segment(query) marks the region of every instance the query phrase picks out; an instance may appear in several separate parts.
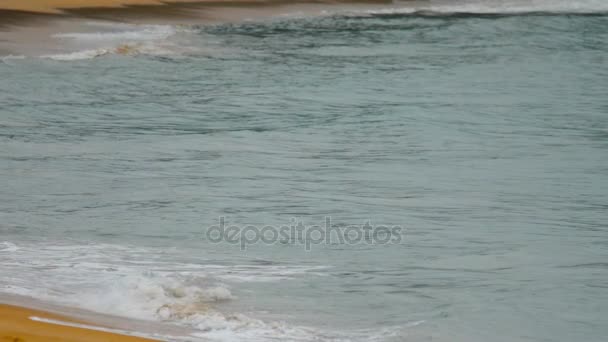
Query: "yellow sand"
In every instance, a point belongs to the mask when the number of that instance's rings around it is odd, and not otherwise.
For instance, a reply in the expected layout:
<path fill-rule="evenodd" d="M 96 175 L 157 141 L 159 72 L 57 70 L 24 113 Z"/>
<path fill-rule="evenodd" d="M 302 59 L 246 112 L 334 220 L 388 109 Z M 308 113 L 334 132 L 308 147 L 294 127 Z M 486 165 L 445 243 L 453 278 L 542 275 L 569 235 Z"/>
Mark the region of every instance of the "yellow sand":
<path fill-rule="evenodd" d="M 94 327 L 91 324 L 63 316 L 42 311 L 29 309 L 16 306 L 0 304 L 0 342 L 100 342 L 105 341 L 124 342 L 153 341 L 153 340 L 84 328 L 84 326 Z M 52 321 L 52 323 L 36 321 L 35 317 Z M 79 325 L 79 327 L 67 326 L 71 324 Z"/>
<path fill-rule="evenodd" d="M 63 9 L 67 9 L 91 7 L 120 7 L 128 5 L 162 5 L 163 3 L 196 2 L 232 2 L 229 0 L 204 0 L 200 1 L 192 0 L 0 0 L 0 9 L 36 12 L 56 13 Z M 252 0 L 247 1 L 254 3 L 260 1 Z"/>

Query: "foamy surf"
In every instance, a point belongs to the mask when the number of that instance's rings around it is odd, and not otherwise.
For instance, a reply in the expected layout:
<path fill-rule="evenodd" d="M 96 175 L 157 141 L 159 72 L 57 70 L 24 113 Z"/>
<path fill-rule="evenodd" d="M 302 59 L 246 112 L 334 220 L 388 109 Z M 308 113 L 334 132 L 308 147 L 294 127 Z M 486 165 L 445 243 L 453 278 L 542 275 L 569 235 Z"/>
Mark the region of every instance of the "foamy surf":
<path fill-rule="evenodd" d="M 487 1 L 432 1 L 417 3 L 400 2 L 400 6 L 389 8 L 382 8 L 370 10 L 358 11 L 356 13 L 361 14 L 365 13 L 370 14 L 409 14 L 432 15 L 480 14 L 493 14 L 498 15 L 503 14 L 508 15 L 537 13 L 558 14 L 566 13 L 581 14 L 587 14 L 608 12 L 608 2 L 601 0 L 585 0 L 577 1 L 555 0 L 536 0 L 526 1 L 522 0 L 502 1 L 489 0 Z"/>
<path fill-rule="evenodd" d="M 120 56 L 130 56 L 132 57 L 140 55 L 177 58 L 179 57 L 186 56 L 190 53 L 195 53 L 195 49 L 180 48 L 172 45 L 162 44 L 134 43 L 132 44 L 122 44 L 109 48 L 103 48 L 77 51 L 69 53 L 55 54 L 49 54 L 40 56 L 40 58 L 58 61 L 75 61 L 92 59 L 111 55 Z"/>
<path fill-rule="evenodd" d="M 14 244 L 10 242 L 6 242 L 6 241 L 0 243 L 0 252 L 10 253 L 11 252 L 15 252 L 19 250 L 19 247 Z"/>
<path fill-rule="evenodd" d="M 73 61 L 91 59 L 109 55 L 137 56 L 142 55 L 175 57 L 195 53 L 200 50 L 192 46 L 186 37 L 191 31 L 183 27 L 168 25 L 152 25 L 118 24 L 114 25 L 102 22 L 88 22 L 84 28 L 86 32 L 67 32 L 54 34 L 53 38 L 61 42 L 67 49 L 76 50 L 63 53 L 46 54 L 39 57 L 60 61 Z M 176 36 L 181 33 L 181 37 Z"/>
<path fill-rule="evenodd" d="M 60 54 L 42 55 L 41 58 L 51 59 L 58 61 L 72 61 L 90 59 L 107 55 L 111 53 L 111 51 L 107 49 L 94 49 L 92 50 L 88 50 L 78 51 L 70 53 Z"/>
<path fill-rule="evenodd" d="M 37 290 L 27 291 L 17 288 L 3 287 L 6 292 L 37 298 L 53 303 L 90 310 L 97 313 L 137 320 L 156 321 L 185 328 L 190 332 L 191 341 L 213 341 L 224 342 L 245 340 L 249 341 L 266 342 L 281 340 L 298 341 L 382 341 L 399 340 L 406 336 L 408 324 L 375 330 L 335 331 L 295 325 L 283 321 L 255 319 L 248 314 L 239 312 L 223 312 L 214 305 L 224 301 L 238 300 L 228 288 L 220 285 L 205 287 L 190 285 L 186 281 L 146 274 L 137 276 L 130 276 L 117 281 L 102 282 L 97 289 L 86 292 L 73 292 L 68 295 L 64 292 L 52 293 L 44 293 Z M 162 336 L 164 340 L 178 340 L 171 337 L 158 334 L 140 335 L 144 337 L 157 337 Z M 423 322 L 415 322 L 408 325 L 413 326 Z"/>
<path fill-rule="evenodd" d="M 102 244 L 23 244 L 18 247 L 10 241 L 0 242 L 0 252 L 3 256 L 1 266 L 11 274 L 11 278 L 0 279 L 0 292 L 31 297 L 59 305 L 87 310 L 101 314 L 173 325 L 192 331 L 191 341 L 227 341 L 246 340 L 263 342 L 280 340 L 301 341 L 362 341 L 379 340 L 388 340 L 392 336 L 404 336 L 403 326 L 380 330 L 342 331 L 327 330 L 291 324 L 280 320 L 259 319 L 245 311 L 226 310 L 223 305 L 231 302 L 230 307 L 238 307 L 239 297 L 233 293 L 231 284 L 254 282 L 277 282 L 305 275 L 309 277 L 321 276 L 326 266 L 291 266 L 258 264 L 240 265 L 226 265 L 195 263 L 180 263 L 167 261 L 167 255 L 140 247 Z M 45 287 L 41 288 L 38 284 L 41 270 L 45 273 Z"/>
<path fill-rule="evenodd" d="M 405 333 L 405 326 L 393 327 L 377 330 L 364 330 L 348 332 L 338 331 L 329 331 L 303 326 L 294 325 L 283 321 L 257 319 L 243 312 L 223 312 L 215 305 L 222 302 L 237 300 L 226 285 L 204 286 L 188 285 L 188 281 L 184 279 L 169 278 L 148 274 L 135 277 L 129 277 L 120 282 L 103 285 L 100 290 L 75 297 L 72 305 L 79 303 L 86 303 L 98 312 L 136 319 L 143 319 L 177 325 L 193 329 L 191 336 L 197 340 L 225 342 L 242 340 L 265 342 L 280 340 L 299 341 L 357 341 L 390 340 L 389 337 L 403 337 Z"/>
<path fill-rule="evenodd" d="M 83 32 L 61 33 L 53 35 L 54 38 L 67 39 L 82 43 L 105 42 L 145 41 L 149 41 L 166 39 L 177 32 L 173 26 L 167 25 L 131 25 L 123 24 L 116 27 L 121 30 L 109 31 L 110 27 L 96 23 L 92 23 L 88 26 L 103 28 L 107 31 L 99 32 Z"/>
<path fill-rule="evenodd" d="M 20 61 L 26 59 L 26 56 L 22 55 L 8 55 L 4 56 L 0 56 L 0 63 L 10 65 L 14 62 L 16 61 Z"/>

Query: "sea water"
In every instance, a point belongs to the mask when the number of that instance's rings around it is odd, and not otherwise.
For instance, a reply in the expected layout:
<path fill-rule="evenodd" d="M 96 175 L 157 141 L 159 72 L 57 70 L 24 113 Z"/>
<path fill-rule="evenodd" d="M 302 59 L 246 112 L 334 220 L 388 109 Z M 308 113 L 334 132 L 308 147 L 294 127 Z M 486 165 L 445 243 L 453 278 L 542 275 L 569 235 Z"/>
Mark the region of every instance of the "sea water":
<path fill-rule="evenodd" d="M 263 20 L 211 25 L 113 25 L 97 32 L 65 32 L 58 38 L 77 50 L 31 57 L 3 56 L 0 68 L 0 292 L 15 293 L 119 316 L 161 321 L 193 329 L 192 340 L 313 341 L 606 341 L 608 329 L 608 3 L 604 1 L 542 1 L 505 1 L 397 3 L 377 10 L 324 12 L 314 16 L 295 13 Z M 331 227 L 373 226 L 400 227 L 399 240 L 390 243 L 323 241 L 305 245 L 298 238 L 242 244 L 217 239 L 208 232 L 222 221 L 232 226 L 324 226 L 329 219 Z"/>

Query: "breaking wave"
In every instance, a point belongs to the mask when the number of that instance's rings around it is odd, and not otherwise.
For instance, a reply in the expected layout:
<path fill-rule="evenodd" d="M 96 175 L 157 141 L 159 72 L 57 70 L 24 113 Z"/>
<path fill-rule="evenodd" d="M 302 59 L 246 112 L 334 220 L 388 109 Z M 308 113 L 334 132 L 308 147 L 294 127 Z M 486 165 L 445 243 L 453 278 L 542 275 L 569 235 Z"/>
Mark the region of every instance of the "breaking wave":
<path fill-rule="evenodd" d="M 123 29 L 118 31 L 98 32 L 62 33 L 53 35 L 56 38 L 73 40 L 81 42 L 109 42 L 132 41 L 148 41 L 165 39 L 173 35 L 177 32 L 174 26 L 166 25 L 144 25 L 146 26 L 128 25 L 124 24 L 118 27 Z M 100 26 L 99 23 L 91 23 L 92 26 Z"/>
<path fill-rule="evenodd" d="M 358 15 L 364 14 L 371 15 L 392 15 L 396 14 L 407 15 L 434 16 L 471 15 L 511 15 L 534 14 L 585 14 L 608 13 L 608 2 L 601 0 L 583 0 L 579 1 L 561 0 L 517 0 L 507 1 L 487 0 L 485 1 L 431 1 L 420 3 L 410 4 L 403 2 L 397 7 L 369 10 L 357 12 Z"/>
<path fill-rule="evenodd" d="M 109 55 L 115 55 L 134 56 L 139 55 L 162 56 L 179 56 L 197 53 L 200 49 L 189 43 L 187 38 L 179 34 L 188 33 L 187 29 L 178 26 L 166 25 L 145 25 L 123 24 L 110 25 L 102 22 L 91 22 L 87 24 L 88 29 L 98 30 L 93 32 L 73 32 L 56 34 L 52 37 L 63 43 L 70 52 L 43 55 L 40 57 L 60 61 L 70 61 L 91 59 Z"/>
<path fill-rule="evenodd" d="M 10 242 L 1 242 L 0 245 L 0 253 L 5 252 L 3 253 L 11 252 L 15 252 L 19 250 L 19 247 L 14 244 Z"/>
<path fill-rule="evenodd" d="M 167 257 L 143 248 L 103 244 L 33 244 L 23 243 L 18 247 L 10 242 L 1 242 L 0 247 L 2 269 L 12 276 L 0 279 L 0 292 L 27 296 L 51 302 L 110 315 L 141 320 L 156 321 L 187 328 L 193 338 L 208 341 L 231 341 L 235 340 L 272 341 L 280 340 L 305 341 L 332 340 L 336 341 L 383 340 L 403 336 L 403 326 L 372 330 L 348 331 L 330 331 L 295 325 L 280 321 L 267 321 L 255 318 L 243 312 L 224 312 L 220 304 L 238 301 L 228 283 L 251 282 L 272 282 L 287 279 L 303 274 L 311 276 L 319 275 L 320 267 L 255 264 L 247 265 L 218 265 L 199 263 L 179 263 L 166 261 Z M 42 275 L 44 273 L 45 287 L 40 287 L 37 281 Z"/>

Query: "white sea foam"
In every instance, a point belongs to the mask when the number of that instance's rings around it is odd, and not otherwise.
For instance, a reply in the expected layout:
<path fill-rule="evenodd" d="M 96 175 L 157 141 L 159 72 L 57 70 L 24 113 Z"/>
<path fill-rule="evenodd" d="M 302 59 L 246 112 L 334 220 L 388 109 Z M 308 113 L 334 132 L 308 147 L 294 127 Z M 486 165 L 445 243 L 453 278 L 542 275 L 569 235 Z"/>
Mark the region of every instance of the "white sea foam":
<path fill-rule="evenodd" d="M 0 64 L 2 64 L 13 65 L 15 61 L 23 60 L 26 59 L 26 56 L 20 55 L 7 55 L 3 56 L 0 56 Z"/>
<path fill-rule="evenodd" d="M 111 55 L 134 56 L 141 55 L 156 56 L 173 57 L 175 58 L 192 53 L 196 53 L 197 49 L 191 49 L 187 47 L 180 47 L 174 44 L 152 43 L 134 43 L 132 44 L 123 44 L 108 48 L 89 49 L 68 53 L 44 55 L 40 57 L 43 58 L 59 61 L 69 61 L 84 60 Z"/>
<path fill-rule="evenodd" d="M 513 0 L 509 1 L 487 0 L 473 0 L 471 1 L 432 1 L 417 3 L 400 2 L 398 7 L 369 10 L 356 13 L 379 14 L 411 14 L 416 13 L 439 14 L 457 14 L 461 13 L 480 14 L 519 14 L 543 12 L 552 13 L 585 13 L 608 12 L 608 1 L 600 0 L 582 0 L 578 1 L 566 0 Z"/>
<path fill-rule="evenodd" d="M 213 303 L 230 300 L 234 297 L 228 288 L 222 284 L 189 283 L 187 279 L 181 279 L 177 277 L 167 277 L 151 273 L 146 274 L 125 276 L 120 278 L 103 281 L 96 287 L 86 290 L 74 295 L 70 300 L 72 304 L 85 303 L 91 309 L 104 313 L 139 319 L 175 321 L 197 314 L 204 314 L 212 308 Z"/>
<path fill-rule="evenodd" d="M 6 253 L 15 252 L 19 250 L 19 247 L 17 246 L 13 243 L 5 241 L 6 242 L 0 242 L 0 253 Z"/>
<path fill-rule="evenodd" d="M 130 318 L 162 322 L 187 327 L 194 330 L 192 336 L 195 340 L 208 341 L 240 341 L 244 340 L 261 342 L 282 340 L 297 341 L 385 341 L 393 337 L 405 337 L 404 325 L 375 330 L 343 331 L 328 331 L 320 329 L 295 325 L 280 321 L 266 321 L 254 318 L 244 313 L 225 313 L 218 310 L 216 304 L 224 301 L 237 300 L 226 286 L 218 284 L 206 286 L 199 280 L 194 281 L 199 285 L 193 285 L 192 279 L 175 277 L 150 272 L 137 275 L 129 275 L 117 278 L 110 276 L 104 281 L 99 276 L 94 287 L 89 283 L 81 283 L 79 292 L 70 291 L 70 295 L 66 295 L 63 291 L 56 293 L 37 288 L 26 291 L 19 287 L 4 287 L 3 291 L 30 296 L 103 313 Z M 76 273 L 85 279 L 88 274 L 82 274 L 83 269 L 95 268 L 98 274 L 103 274 L 101 265 L 92 264 L 79 264 L 72 274 L 62 274 L 63 281 L 75 280 Z M 122 274 L 126 269 L 120 268 L 114 271 Z M 59 268 L 65 268 L 66 264 L 61 264 Z"/>
<path fill-rule="evenodd" d="M 359 341 L 371 342 L 376 341 L 404 341 L 407 336 L 407 329 L 425 322 L 416 322 L 399 326 L 392 326 L 379 329 L 364 329 L 345 331 L 333 331 L 294 325 L 279 321 L 267 322 L 252 318 L 246 315 L 240 314 L 225 315 L 214 311 L 204 316 L 194 315 L 189 318 L 192 326 L 196 327 L 198 331 L 191 335 L 201 338 L 205 341 L 219 341 L 223 342 L 238 341 L 253 341 L 260 342 L 283 341 L 299 341 L 303 342 L 316 341 L 354 342 Z"/>
<path fill-rule="evenodd" d="M 58 54 L 44 55 L 40 57 L 59 61 L 72 61 L 79 60 L 90 59 L 106 55 L 112 52 L 107 49 L 94 49 L 90 50 L 85 50 L 62 54 Z"/>
<path fill-rule="evenodd" d="M 0 61 L 4 61 L 2 62 L 13 60 L 22 60 L 26 58 L 26 56 L 22 55 L 16 55 L 8 54 L 10 55 L 0 56 Z"/>
<path fill-rule="evenodd" d="M 179 56 L 198 53 L 199 47 L 191 46 L 187 38 L 175 36 L 180 33 L 185 37 L 190 31 L 179 26 L 163 25 L 110 24 L 101 22 L 92 22 L 87 25 L 99 31 L 89 32 L 91 30 L 84 30 L 87 32 L 69 32 L 55 34 L 53 37 L 62 41 L 66 48 L 73 51 L 56 54 L 48 54 L 40 57 L 61 61 L 69 61 L 90 59 L 107 55 L 125 55 L 130 56 L 141 55 L 164 56 Z"/>
<path fill-rule="evenodd" d="M 130 25 L 119 26 L 125 30 L 116 31 L 96 32 L 83 32 L 63 33 L 55 34 L 53 37 L 73 40 L 81 42 L 105 42 L 128 41 L 145 41 L 166 39 L 176 33 L 175 27 L 168 25 L 146 25 L 142 26 Z"/>
<path fill-rule="evenodd" d="M 327 332 L 280 322 L 259 320 L 243 313 L 225 313 L 220 310 L 224 302 L 239 302 L 228 283 L 254 282 L 265 281 L 270 282 L 293 278 L 302 275 L 313 276 L 322 272 L 323 266 L 297 266 L 262 264 L 223 265 L 200 262 L 184 262 L 168 261 L 181 258 L 178 251 L 157 251 L 139 247 L 102 244 L 74 244 L 67 243 L 53 244 L 46 241 L 39 243 L 21 243 L 18 247 L 9 242 L 0 242 L 0 270 L 12 276 L 0 278 L 0 291 L 33 297 L 60 304 L 123 317 L 163 322 L 187 327 L 196 331 L 194 339 L 222 341 L 246 340 L 259 341 L 289 340 L 316 341 L 320 339 L 349 340 L 355 335 L 338 332 Z M 41 286 L 38 279 L 44 274 L 45 284 Z"/>

